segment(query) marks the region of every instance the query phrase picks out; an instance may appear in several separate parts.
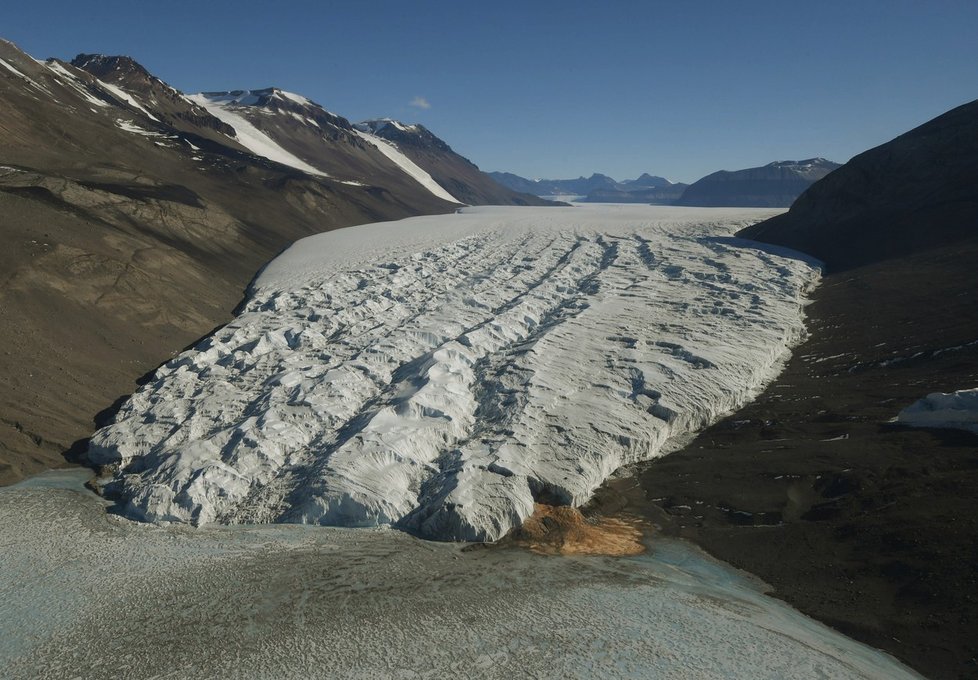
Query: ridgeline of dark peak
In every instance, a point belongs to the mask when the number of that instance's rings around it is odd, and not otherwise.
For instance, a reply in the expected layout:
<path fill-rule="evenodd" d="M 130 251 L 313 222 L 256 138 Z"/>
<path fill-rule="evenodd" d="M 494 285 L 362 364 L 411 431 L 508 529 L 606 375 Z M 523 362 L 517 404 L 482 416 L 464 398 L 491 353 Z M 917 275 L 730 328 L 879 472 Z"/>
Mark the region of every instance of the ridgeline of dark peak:
<path fill-rule="evenodd" d="M 775 161 L 768 164 L 768 167 L 791 167 L 795 166 L 804 167 L 815 165 L 824 166 L 839 167 L 839 164 L 832 162 L 820 157 L 801 160 L 789 160 Z"/>
<path fill-rule="evenodd" d="M 134 76 L 148 80 L 157 80 L 144 67 L 129 56 L 121 55 L 110 56 L 99 54 L 89 54 L 81 53 L 71 60 L 71 65 L 84 70 L 99 78 L 110 82 L 124 78 L 130 78 Z"/>
<path fill-rule="evenodd" d="M 158 121 L 163 122 L 183 131 L 195 133 L 205 132 L 205 136 L 210 136 L 210 130 L 229 137 L 234 137 L 234 129 L 185 98 L 181 92 L 150 73 L 140 64 L 129 56 L 109 56 L 98 54 L 79 54 L 70 62 L 71 66 L 88 73 L 104 83 L 115 86 L 140 102 L 140 110 L 153 116 Z M 118 99 L 118 93 L 112 92 L 113 98 Z M 127 104 L 133 103 L 126 99 Z"/>
<path fill-rule="evenodd" d="M 545 205 L 549 203 L 531 194 L 515 191 L 496 182 L 469 160 L 457 153 L 445 142 L 420 124 L 405 124 L 389 118 L 366 120 L 353 126 L 361 132 L 386 140 L 394 145 L 413 162 L 430 174 L 434 180 L 460 201 L 472 204 L 530 205 Z"/>
<path fill-rule="evenodd" d="M 648 173 L 644 173 L 634 180 L 623 180 L 620 184 L 624 185 L 649 188 L 670 187 L 674 183 L 664 177 L 651 175 Z"/>
<path fill-rule="evenodd" d="M 346 118 L 329 111 L 321 105 L 303 96 L 275 87 L 267 87 L 258 89 L 205 92 L 201 95 L 210 100 L 234 106 L 263 108 L 277 113 L 294 114 L 302 118 L 308 118 L 319 124 L 326 124 L 349 131 L 353 126 Z"/>
<path fill-rule="evenodd" d="M 405 124 L 399 121 L 388 118 L 364 121 L 355 125 L 362 131 L 368 132 L 393 142 L 399 146 L 415 147 L 425 149 L 429 149 L 447 153 L 454 153 L 449 145 L 420 124 Z"/>

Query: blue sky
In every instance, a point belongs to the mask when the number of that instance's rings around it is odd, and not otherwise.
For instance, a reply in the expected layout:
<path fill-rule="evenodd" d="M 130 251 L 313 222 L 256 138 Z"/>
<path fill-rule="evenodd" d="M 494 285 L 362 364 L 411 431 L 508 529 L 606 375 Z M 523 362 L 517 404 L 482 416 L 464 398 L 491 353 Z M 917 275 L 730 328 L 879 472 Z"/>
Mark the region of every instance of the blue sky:
<path fill-rule="evenodd" d="M 685 2 L 681 1 L 439 2 L 318 2 L 186 1 L 150 2 L 105 0 L 92 3 L 49 1 L 6 5 L 0 34 L 40 59 L 53 56 L 69 59 L 81 51 L 131 55 L 158 76 L 185 92 L 276 86 L 298 92 L 353 120 L 384 116 L 422 123 L 485 170 L 506 170 L 530 177 L 574 177 L 599 171 L 622 180 L 646 172 L 688 182 L 715 170 L 749 167 L 777 160 L 822 156 L 841 162 L 978 95 L 978 2 L 945 0 Z"/>

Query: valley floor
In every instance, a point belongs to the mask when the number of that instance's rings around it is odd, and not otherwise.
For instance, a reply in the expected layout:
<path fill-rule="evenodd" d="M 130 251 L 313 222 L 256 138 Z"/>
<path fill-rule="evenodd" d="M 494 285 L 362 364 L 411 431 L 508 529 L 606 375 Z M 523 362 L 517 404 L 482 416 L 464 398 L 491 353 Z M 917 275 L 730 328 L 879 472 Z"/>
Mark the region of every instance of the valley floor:
<path fill-rule="evenodd" d="M 406 678 L 591 678 L 595 677 L 742 678 L 872 678 L 881 680 L 918 677 L 889 657 L 850 640 L 761 593 L 755 581 L 676 541 L 657 540 L 650 554 L 630 558 L 548 557 L 519 550 L 425 542 L 398 531 L 278 525 L 194 528 L 138 524 L 106 513 L 102 500 L 80 488 L 86 471 L 50 473 L 19 487 L 0 488 L 0 661 L 4 678 L 271 678 L 294 677 Z"/>
<path fill-rule="evenodd" d="M 63 489 L 0 489 L 0 656 L 14 678 L 36 675 L 201 676 L 236 667 L 273 677 L 284 669 L 335 669 L 348 675 L 414 677 L 481 672 L 487 677 L 521 674 L 699 677 L 895 677 L 904 671 L 873 652 L 796 621 L 719 566 L 705 567 L 668 541 L 657 543 L 651 558 L 550 558 L 507 549 L 465 551 L 459 545 L 430 544 L 397 532 L 288 527 L 152 528 L 106 514 L 95 497 Z M 933 678 L 975 675 L 975 577 L 978 560 L 972 504 L 978 488 L 977 436 L 963 433 L 910 430 L 887 424 L 900 409 L 930 392 L 978 385 L 978 329 L 973 292 L 978 286 L 973 245 L 828 277 L 808 309 L 810 339 L 796 350 L 784 373 L 756 402 L 702 433 L 690 446 L 605 484 L 589 507 L 591 513 L 640 515 L 774 585 L 777 595 L 842 632 L 892 653 Z M 754 325 L 728 326 L 731 319 L 761 319 L 774 333 L 765 370 L 770 370 L 791 338 L 807 274 L 760 250 L 761 268 L 710 231 L 685 234 L 682 248 L 649 250 L 630 228 L 598 237 L 590 225 L 540 243 L 535 261 L 500 256 L 496 232 L 466 242 L 465 286 L 436 259 L 364 260 L 339 277 L 371 305 L 392 305 L 408 314 L 410 347 L 382 326 L 331 312 L 325 319 L 341 324 L 316 340 L 343 338 L 332 355 L 372 380 L 389 364 L 389 379 L 357 403 L 310 390 L 309 405 L 351 406 L 348 432 L 360 436 L 378 412 L 377 441 L 382 443 L 425 420 L 445 416 L 417 400 L 420 371 L 436 367 L 455 313 L 488 314 L 457 331 L 493 329 L 501 341 L 500 366 L 478 359 L 474 395 L 494 394 L 480 413 L 497 401 L 520 417 L 534 398 L 548 409 L 562 400 L 538 398 L 568 376 L 584 380 L 653 422 L 675 422 L 649 377 L 663 366 L 681 387 L 716 368 L 716 329 L 733 336 Z M 295 328 L 239 324 L 173 364 L 170 371 L 191 379 L 170 396 L 162 381 L 143 390 L 144 405 L 166 407 L 145 422 L 169 425 L 200 414 L 202 423 L 233 401 L 255 414 L 248 436 L 262 455 L 279 454 L 293 390 L 324 389 L 333 383 L 304 364 L 283 369 L 274 359 L 303 343 Z M 229 400 L 226 393 L 209 392 L 204 380 L 241 365 L 275 389 Z M 252 300 L 251 322 L 265 311 L 287 311 L 292 320 L 319 316 L 305 298 L 273 290 Z M 568 408 L 515 422 L 555 422 L 557 427 L 526 428 L 529 441 L 594 421 L 606 427 L 615 421 Z M 575 491 L 556 483 L 532 490 L 586 496 L 603 475 L 636 451 L 618 431 L 600 435 L 625 447 L 609 461 L 593 460 L 592 481 Z M 667 291 L 672 282 L 696 293 L 659 300 L 653 311 L 674 307 L 667 318 L 636 307 L 629 294 Z M 569 333 L 549 333 L 587 312 L 604 324 L 582 349 Z M 141 411 L 128 411 L 129 424 L 104 449 L 144 446 Z M 547 352 L 518 333 L 543 327 L 556 349 Z M 772 273 L 766 295 L 746 295 L 752 275 Z M 788 314 L 778 326 L 761 303 L 778 298 Z M 264 277 L 305 277 L 301 259 Z M 671 327 L 677 310 L 708 326 Z M 578 356 L 538 384 L 558 357 Z M 458 471 L 436 457 L 424 463 L 451 474 Z M 499 438 L 521 432 L 503 417 Z M 751 373 L 735 403 L 762 379 Z M 605 361 L 610 342 L 627 362 Z M 501 281 L 491 275 L 501 262 L 513 265 Z M 291 482 L 309 461 L 297 461 L 284 479 Z M 334 237 L 339 258 L 352 230 Z M 235 423 L 220 422 L 214 432 L 235 435 Z M 427 363 L 402 360 L 420 346 Z M 665 332 L 682 333 L 681 343 L 660 342 Z M 698 427 L 692 420 L 656 439 Z M 535 243 L 501 240 L 516 252 Z M 479 349 L 484 336 L 473 336 L 463 350 Z M 444 374 L 468 376 L 463 367 L 449 365 Z M 730 407 L 718 400 L 704 418 Z M 561 471 L 560 458 L 537 469 Z M 446 390 L 448 406 L 464 391 Z M 611 376 L 596 382 L 584 370 Z M 312 344 L 308 359 L 326 347 Z"/>
<path fill-rule="evenodd" d="M 898 260 L 891 260 L 826 277 L 806 311 L 811 338 L 796 349 L 785 371 L 756 401 L 705 431 L 685 449 L 637 468 L 632 476 L 610 483 L 598 493 L 590 511 L 636 513 L 649 517 L 671 534 L 690 538 L 719 558 L 759 576 L 775 586 L 775 593 L 805 612 L 858 639 L 887 650 L 932 678 L 978 677 L 978 527 L 973 506 L 978 493 L 978 436 L 958 430 L 913 430 L 889 422 L 902 409 L 932 391 L 948 392 L 978 385 L 977 243 L 971 242 Z"/>

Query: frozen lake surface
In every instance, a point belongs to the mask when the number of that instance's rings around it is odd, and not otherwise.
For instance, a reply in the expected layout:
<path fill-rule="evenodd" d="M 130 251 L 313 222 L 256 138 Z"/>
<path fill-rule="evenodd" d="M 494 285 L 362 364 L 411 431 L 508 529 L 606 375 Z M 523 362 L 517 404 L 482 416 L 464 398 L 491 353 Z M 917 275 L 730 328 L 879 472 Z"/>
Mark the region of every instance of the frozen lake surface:
<path fill-rule="evenodd" d="M 358 678 L 594 678 L 866 678 L 893 679 L 918 677 L 888 656 L 854 642 L 761 593 L 753 581 L 679 542 L 653 541 L 651 553 L 638 558 L 548 557 L 510 549 L 465 550 L 462 544 L 426 542 L 399 531 L 282 525 L 189 527 L 146 525 L 106 513 L 102 500 L 79 489 L 87 471 L 51 473 L 0 491 L 0 665 L 4 678 Z"/>
<path fill-rule="evenodd" d="M 789 348 L 802 337 L 804 295 L 817 279 L 817 268 L 785 252 L 730 238 L 738 229 L 779 211 L 602 205 L 570 208 L 468 208 L 456 213 L 338 230 L 299 241 L 261 272 L 244 310 L 231 324 L 167 364 L 120 410 L 115 423 L 92 437 L 92 461 L 117 466 L 104 488 L 132 518 L 154 522 L 219 523 L 303 523 L 348 526 L 393 526 L 427 538 L 494 541 L 530 515 L 535 500 L 579 506 L 617 467 L 656 456 L 676 437 L 699 429 L 750 399 L 777 371 Z"/>

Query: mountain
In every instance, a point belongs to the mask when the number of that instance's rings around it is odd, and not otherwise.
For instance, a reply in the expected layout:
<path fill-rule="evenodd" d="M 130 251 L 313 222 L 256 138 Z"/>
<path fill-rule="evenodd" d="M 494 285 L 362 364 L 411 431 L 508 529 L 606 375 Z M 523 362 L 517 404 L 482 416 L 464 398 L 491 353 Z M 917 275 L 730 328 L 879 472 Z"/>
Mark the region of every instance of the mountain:
<path fill-rule="evenodd" d="M 144 113 L 150 113 L 137 99 L 147 103 L 151 108 L 155 119 L 183 132 L 202 135 L 212 140 L 242 150 L 246 150 L 234 141 L 235 133 L 233 128 L 184 97 L 180 92 L 154 76 L 134 60 L 125 56 L 108 56 L 97 54 L 80 54 L 70 63 L 76 69 L 65 69 L 71 77 L 84 79 L 88 86 L 110 90 L 117 98 L 140 109 Z M 66 66 L 52 59 L 48 64 L 56 68 Z"/>
<path fill-rule="evenodd" d="M 975 238 L 978 234 L 978 117 L 978 100 L 952 110 L 880 146 L 860 154 L 804 192 L 787 213 L 749 229 L 745 236 L 809 252 L 825 261 L 831 270 L 845 269 Z"/>
<path fill-rule="evenodd" d="M 517 191 L 533 194 L 539 196 L 583 196 L 596 189 L 613 189 L 618 188 L 618 183 L 613 179 L 605 175 L 596 173 L 587 178 L 582 176 L 576 179 L 544 179 L 530 180 L 511 173 L 489 172 L 489 176 L 501 184 Z"/>
<path fill-rule="evenodd" d="M 628 185 L 629 189 L 596 189 L 588 193 L 584 198 L 579 199 L 583 202 L 638 203 L 661 205 L 672 205 L 682 194 L 688 185 L 680 183 L 656 187 L 634 187 L 634 185 Z"/>
<path fill-rule="evenodd" d="M 375 136 L 386 141 L 428 174 L 455 197 L 463 202 L 474 204 L 519 205 L 548 205 L 534 194 L 517 191 L 499 183 L 467 159 L 454 152 L 451 147 L 420 124 L 407 125 L 391 119 L 379 119 L 360 122 L 354 127 L 362 133 Z"/>
<path fill-rule="evenodd" d="M 664 178 L 644 173 L 638 178 L 619 182 L 603 174 L 593 174 L 589 178 L 581 177 L 574 179 L 548 179 L 530 180 L 511 173 L 492 172 L 488 174 L 498 182 L 514 190 L 541 196 L 579 196 L 583 202 L 615 202 L 669 204 L 679 197 L 687 185 L 683 184 L 675 184 Z"/>
<path fill-rule="evenodd" d="M 57 59 L 39 62 L 7 41 L 0 41 L 0 232 L 5 244 L 0 260 L 0 484 L 63 463 L 62 452 L 82 448 L 97 413 L 133 390 L 135 380 L 227 319 L 255 271 L 288 244 L 306 235 L 353 224 L 454 211 L 459 200 L 382 139 L 358 131 L 345 119 L 300 96 L 275 88 L 186 96 L 129 58 L 80 54 L 71 64 Z"/>
<path fill-rule="evenodd" d="M 839 164 L 819 158 L 798 161 L 777 161 L 761 167 L 732 171 L 717 171 L 691 184 L 677 201 L 675 205 L 711 207 L 788 207 L 805 190 L 813 183 L 838 168 Z"/>
<path fill-rule="evenodd" d="M 675 185 L 664 177 L 650 175 L 649 173 L 645 173 L 633 180 L 623 180 L 618 184 L 635 188 L 664 188 Z"/>

